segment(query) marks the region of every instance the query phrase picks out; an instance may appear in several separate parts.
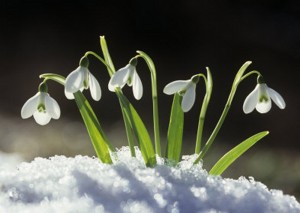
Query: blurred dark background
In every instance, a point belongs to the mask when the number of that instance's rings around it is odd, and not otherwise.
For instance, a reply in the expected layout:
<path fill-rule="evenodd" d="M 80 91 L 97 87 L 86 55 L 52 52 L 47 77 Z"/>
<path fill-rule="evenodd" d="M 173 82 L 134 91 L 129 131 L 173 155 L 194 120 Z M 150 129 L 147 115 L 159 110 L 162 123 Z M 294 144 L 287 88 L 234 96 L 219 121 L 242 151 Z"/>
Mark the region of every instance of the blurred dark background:
<path fill-rule="evenodd" d="M 5 152 L 19 152 L 28 160 L 38 156 L 50 156 L 56 154 L 74 155 L 79 154 L 94 154 L 74 102 L 68 101 L 64 96 L 62 87 L 55 83 L 48 83 L 50 95 L 59 102 L 62 113 L 61 119 L 50 123 L 47 127 L 37 126 L 32 119 L 24 120 L 20 119 L 20 110 L 25 101 L 36 93 L 40 81 L 38 77 L 41 73 L 54 72 L 65 76 L 77 67 L 79 60 L 86 51 L 91 50 L 101 54 L 99 43 L 99 35 L 105 35 L 112 58 L 117 69 L 125 66 L 137 50 L 143 50 L 151 56 L 155 63 L 157 69 L 162 138 L 165 139 L 172 97 L 164 95 L 162 91 L 164 86 L 171 81 L 190 78 L 194 74 L 205 71 L 206 66 L 210 67 L 214 80 L 214 89 L 205 125 L 205 139 L 211 133 L 222 111 L 228 96 L 234 76 L 242 64 L 249 59 L 253 62 L 249 70 L 256 69 L 263 74 L 268 85 L 280 93 L 287 103 L 286 109 L 282 111 L 274 105 L 269 113 L 261 115 L 255 111 L 249 115 L 245 115 L 242 110 L 243 101 L 256 85 L 256 77 L 251 77 L 241 84 L 233 101 L 233 105 L 212 149 L 212 163 L 226 151 L 246 138 L 260 131 L 269 130 L 270 134 L 245 155 L 225 176 L 232 177 L 243 175 L 251 175 L 272 187 L 284 189 L 288 193 L 298 194 L 300 190 L 299 157 L 300 144 L 299 127 L 299 100 L 300 18 L 300 8 L 295 0 L 242 1 L 232 0 L 198 1 L 194 0 L 184 1 L 138 1 L 60 0 L 0 0 L 0 70 L 1 74 L 0 93 L 1 142 L 0 149 Z M 102 88 L 103 96 L 99 103 L 92 102 L 105 130 L 117 146 L 125 145 L 124 134 L 117 98 L 106 88 L 109 78 L 104 66 L 91 56 L 90 61 L 90 70 L 98 78 Z M 137 68 L 144 85 L 144 98 L 138 102 L 134 100 L 131 90 L 127 88 L 123 90 L 152 129 L 150 76 L 144 62 L 140 61 Z M 186 116 L 184 150 L 186 154 L 193 151 L 199 111 L 204 93 L 204 86 L 200 83 L 197 89 L 197 103 Z"/>

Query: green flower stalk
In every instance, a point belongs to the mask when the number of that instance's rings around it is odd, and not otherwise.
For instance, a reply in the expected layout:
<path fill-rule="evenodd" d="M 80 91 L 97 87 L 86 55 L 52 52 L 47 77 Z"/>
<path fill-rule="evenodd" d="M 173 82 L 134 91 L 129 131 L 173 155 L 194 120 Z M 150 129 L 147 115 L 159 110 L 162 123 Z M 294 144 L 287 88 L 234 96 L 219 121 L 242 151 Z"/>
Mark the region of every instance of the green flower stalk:
<path fill-rule="evenodd" d="M 147 54 L 142 51 L 137 51 L 137 52 L 139 55 L 135 57 L 142 57 L 145 61 L 148 67 L 151 74 L 151 78 L 152 98 L 153 118 L 154 137 L 155 143 L 155 149 L 156 153 L 158 156 L 162 156 L 161 154 L 160 135 L 159 120 L 158 101 L 157 84 L 156 69 L 154 64 L 152 60 Z"/>
<path fill-rule="evenodd" d="M 207 66 L 207 77 L 206 77 L 203 75 L 201 75 L 203 78 L 205 82 L 206 89 L 206 93 L 204 98 L 200 112 L 199 117 L 197 132 L 196 138 L 195 153 L 198 154 L 200 153 L 201 149 L 203 133 L 204 124 L 207 110 L 210 100 L 212 92 L 213 84 L 213 82 L 210 70 Z"/>

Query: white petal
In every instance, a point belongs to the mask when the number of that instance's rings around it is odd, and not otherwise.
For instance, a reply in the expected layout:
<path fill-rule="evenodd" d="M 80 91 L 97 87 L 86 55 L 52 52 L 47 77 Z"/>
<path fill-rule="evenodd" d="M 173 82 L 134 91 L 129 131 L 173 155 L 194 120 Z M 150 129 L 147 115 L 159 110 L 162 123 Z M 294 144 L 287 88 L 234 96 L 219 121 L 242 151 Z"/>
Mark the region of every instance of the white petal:
<path fill-rule="evenodd" d="M 113 92 L 114 92 L 116 87 L 120 87 L 121 88 L 126 84 L 129 77 L 130 71 L 132 65 L 129 64 L 115 72 L 111 78 L 108 85 L 108 89 Z"/>
<path fill-rule="evenodd" d="M 183 112 L 188 112 L 192 107 L 194 105 L 196 92 L 195 93 L 196 85 L 195 83 L 191 83 L 189 87 L 187 89 L 184 95 L 183 96 L 182 102 L 181 105 Z"/>
<path fill-rule="evenodd" d="M 39 92 L 32 97 L 26 101 L 21 110 L 21 117 L 24 119 L 31 117 L 33 114 L 37 109 L 37 107 L 40 95 L 40 92 Z"/>
<path fill-rule="evenodd" d="M 58 104 L 55 99 L 51 98 L 49 94 L 45 94 L 45 103 L 46 111 L 51 117 L 55 119 L 59 119 L 61 112 L 60 113 L 60 108 Z"/>
<path fill-rule="evenodd" d="M 284 109 L 286 105 L 285 101 L 284 100 L 280 94 L 271 88 L 268 88 L 268 92 L 271 98 L 274 102 L 280 109 Z"/>
<path fill-rule="evenodd" d="M 64 92 L 67 99 L 72 100 L 75 98 L 73 94 L 73 93 L 68 92 L 65 90 Z"/>
<path fill-rule="evenodd" d="M 191 81 L 192 80 L 176 80 L 178 81 L 174 81 L 170 83 L 165 86 L 163 92 L 168 95 L 175 94 L 173 93 L 179 92 L 185 88 Z"/>
<path fill-rule="evenodd" d="M 36 111 L 33 115 L 34 118 L 36 122 L 40 125 L 45 125 L 49 123 L 51 119 L 51 117 L 48 113 L 44 112 L 42 112 Z"/>
<path fill-rule="evenodd" d="M 140 100 L 143 94 L 143 86 L 141 80 L 136 71 L 135 70 L 132 77 L 133 87 L 133 92 L 135 99 Z"/>
<path fill-rule="evenodd" d="M 243 104 L 243 109 L 244 113 L 246 113 L 247 114 L 252 112 L 255 108 L 258 102 L 258 96 L 259 88 L 259 84 L 257 84 L 257 85 L 253 91 L 247 96 Z"/>
<path fill-rule="evenodd" d="M 101 97 L 101 88 L 99 83 L 95 77 L 90 73 L 89 74 L 89 82 L 90 92 L 92 97 L 95 101 L 99 101 Z"/>
<path fill-rule="evenodd" d="M 81 89 L 83 87 L 83 83 L 85 78 L 85 72 L 88 71 L 87 68 L 78 66 L 79 67 L 68 75 L 66 79 L 65 87 L 65 91 L 68 93 L 74 93 Z"/>
<path fill-rule="evenodd" d="M 67 96 L 67 99 L 71 100 L 75 99 L 74 94 L 66 91 L 67 90 L 64 91 L 66 98 Z M 81 93 L 84 89 L 84 87 L 83 87 L 80 89 Z"/>
<path fill-rule="evenodd" d="M 269 98 L 268 101 L 258 102 L 258 104 L 256 106 L 256 110 L 260 113 L 266 113 L 270 111 L 272 104 L 271 100 Z"/>

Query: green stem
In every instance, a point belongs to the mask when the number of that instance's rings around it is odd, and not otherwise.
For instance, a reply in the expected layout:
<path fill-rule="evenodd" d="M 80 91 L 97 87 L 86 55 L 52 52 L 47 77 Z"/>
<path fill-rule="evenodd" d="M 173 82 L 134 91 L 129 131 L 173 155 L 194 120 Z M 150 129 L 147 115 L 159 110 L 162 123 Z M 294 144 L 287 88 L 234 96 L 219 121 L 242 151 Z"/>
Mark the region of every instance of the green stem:
<path fill-rule="evenodd" d="M 208 140 L 200 154 L 194 163 L 198 163 L 204 156 L 212 144 L 216 137 L 226 117 L 231 105 L 233 99 L 234 93 L 235 95 L 236 89 L 238 87 L 233 87 L 235 88 L 232 88 L 231 92 L 225 105 L 224 109 L 218 122 L 216 126 Z"/>
<path fill-rule="evenodd" d="M 146 62 L 151 74 L 151 81 L 152 93 L 152 97 L 153 117 L 154 135 L 155 147 L 156 155 L 161 156 L 160 136 L 159 125 L 159 121 L 158 102 L 157 87 L 157 83 L 156 70 L 153 62 L 151 58 L 145 53 L 141 51 L 137 51 L 137 52 L 139 55 L 135 57 L 142 57 L 145 61 Z"/>
<path fill-rule="evenodd" d="M 243 81 L 245 79 L 251 75 L 256 74 L 259 76 L 261 76 L 261 73 L 255 70 L 252 71 L 246 74 L 241 78 L 239 83 Z"/>
<path fill-rule="evenodd" d="M 209 68 L 207 66 L 207 79 L 204 74 L 199 74 L 200 77 L 204 77 L 203 78 L 205 82 L 206 89 L 206 93 L 203 101 L 199 117 L 198 127 L 197 132 L 196 140 L 195 153 L 198 154 L 200 153 L 201 149 L 202 140 L 203 134 L 204 123 L 207 110 L 211 95 L 213 86 L 212 79 Z"/>

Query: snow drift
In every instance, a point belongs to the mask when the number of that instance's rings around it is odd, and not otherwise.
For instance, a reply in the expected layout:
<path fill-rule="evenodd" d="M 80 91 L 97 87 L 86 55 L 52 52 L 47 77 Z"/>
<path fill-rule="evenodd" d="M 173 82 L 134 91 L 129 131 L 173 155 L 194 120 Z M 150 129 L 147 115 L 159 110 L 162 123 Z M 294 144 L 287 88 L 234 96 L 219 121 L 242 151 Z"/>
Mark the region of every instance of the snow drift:
<path fill-rule="evenodd" d="M 128 147 L 124 147 L 116 153 L 116 161 L 114 165 L 102 164 L 98 159 L 85 156 L 77 156 L 73 158 L 68 158 L 64 156 L 55 156 L 48 159 L 42 158 L 37 158 L 30 163 L 20 163 L 7 157 L 2 157 L 0 164 L 0 212 L 7 212 L 12 213 L 16 212 L 29 213 L 41 212 L 45 213 L 60 212 L 72 213 L 77 212 L 100 213 L 104 212 L 117 213 L 123 212 L 138 213 L 156 213 L 165 212 L 176 213 L 183 212 L 187 213 L 200 212 L 242 212 L 246 213 L 279 212 L 300 213 L 300 205 L 293 196 L 285 195 L 279 190 L 269 190 L 264 184 L 257 182 L 252 178 L 224 179 L 219 176 L 210 176 L 200 165 L 192 165 L 195 156 L 187 156 L 177 167 L 166 166 L 161 158 L 155 168 L 146 168 L 138 151 L 138 158 L 131 158 Z M 7 161 L 12 161 L 16 166 L 1 166 Z"/>

